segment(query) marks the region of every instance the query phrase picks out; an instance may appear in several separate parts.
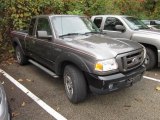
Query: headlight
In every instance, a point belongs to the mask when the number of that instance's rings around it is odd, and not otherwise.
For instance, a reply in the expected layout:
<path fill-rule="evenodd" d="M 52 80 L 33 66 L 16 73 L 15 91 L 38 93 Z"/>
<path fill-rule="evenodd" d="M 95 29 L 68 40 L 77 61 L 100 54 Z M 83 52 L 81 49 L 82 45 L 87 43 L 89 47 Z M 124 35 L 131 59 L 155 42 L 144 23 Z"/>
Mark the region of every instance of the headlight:
<path fill-rule="evenodd" d="M 111 59 L 103 61 L 98 61 L 95 65 L 95 70 L 98 71 L 104 71 L 102 72 L 113 70 L 118 69 L 118 65 L 115 59 Z"/>

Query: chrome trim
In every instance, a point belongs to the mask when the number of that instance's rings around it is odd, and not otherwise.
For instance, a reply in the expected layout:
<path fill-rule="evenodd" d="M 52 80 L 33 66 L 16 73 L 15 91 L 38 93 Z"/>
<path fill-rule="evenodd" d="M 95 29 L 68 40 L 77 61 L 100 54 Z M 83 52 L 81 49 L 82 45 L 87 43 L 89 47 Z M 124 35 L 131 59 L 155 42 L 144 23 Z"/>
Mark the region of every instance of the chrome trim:
<path fill-rule="evenodd" d="M 36 62 L 30 59 L 29 61 L 28 59 L 29 62 L 36 66 L 50 75 L 55 78 L 56 78 L 60 77 L 58 76 L 53 72 L 43 66 Z"/>

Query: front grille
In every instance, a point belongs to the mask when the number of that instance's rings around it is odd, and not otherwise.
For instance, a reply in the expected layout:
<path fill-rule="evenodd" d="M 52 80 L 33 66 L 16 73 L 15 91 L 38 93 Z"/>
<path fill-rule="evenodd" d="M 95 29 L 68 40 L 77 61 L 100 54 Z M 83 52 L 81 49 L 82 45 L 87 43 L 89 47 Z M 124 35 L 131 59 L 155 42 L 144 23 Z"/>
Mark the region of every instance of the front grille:
<path fill-rule="evenodd" d="M 120 70 L 123 71 L 128 71 L 138 67 L 143 63 L 144 59 L 144 53 L 143 49 L 139 49 L 141 50 L 138 50 L 131 52 L 123 54 L 117 56 L 119 67 L 120 65 Z"/>

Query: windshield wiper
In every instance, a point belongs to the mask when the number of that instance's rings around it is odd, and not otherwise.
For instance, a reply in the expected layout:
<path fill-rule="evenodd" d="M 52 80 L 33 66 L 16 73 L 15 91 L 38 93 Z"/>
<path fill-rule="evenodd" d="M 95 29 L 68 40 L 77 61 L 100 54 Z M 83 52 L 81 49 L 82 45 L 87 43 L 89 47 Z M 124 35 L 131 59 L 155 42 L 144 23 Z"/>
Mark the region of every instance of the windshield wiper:
<path fill-rule="evenodd" d="M 69 36 L 74 35 L 82 35 L 79 33 L 67 33 L 69 34 L 60 35 L 59 37 Z"/>
<path fill-rule="evenodd" d="M 93 34 L 103 34 L 100 32 L 87 32 L 83 33 L 70 33 L 58 36 L 61 37 L 74 35 L 80 35 Z"/>
<path fill-rule="evenodd" d="M 94 34 L 101 34 L 101 32 L 86 32 L 83 34 L 91 34 L 89 33 Z"/>
<path fill-rule="evenodd" d="M 135 29 L 133 29 L 137 31 L 141 29 L 137 28 Z"/>
<path fill-rule="evenodd" d="M 151 29 L 149 28 L 138 28 L 136 29 L 133 30 L 140 30 Z"/>

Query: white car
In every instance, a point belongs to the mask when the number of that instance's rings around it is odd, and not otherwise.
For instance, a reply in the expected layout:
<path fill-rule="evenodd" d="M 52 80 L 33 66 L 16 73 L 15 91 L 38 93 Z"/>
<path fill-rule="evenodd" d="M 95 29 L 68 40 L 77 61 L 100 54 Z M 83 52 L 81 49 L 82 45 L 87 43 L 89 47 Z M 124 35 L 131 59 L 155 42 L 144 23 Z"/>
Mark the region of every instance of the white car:
<path fill-rule="evenodd" d="M 1 83 L 0 84 L 0 120 L 10 120 L 10 114 L 9 113 L 7 100 L 5 92 L 3 87 Z"/>

